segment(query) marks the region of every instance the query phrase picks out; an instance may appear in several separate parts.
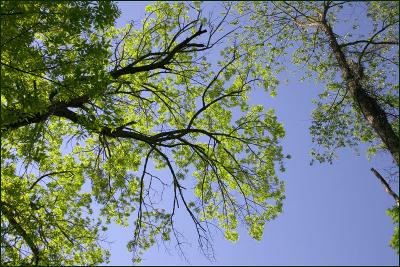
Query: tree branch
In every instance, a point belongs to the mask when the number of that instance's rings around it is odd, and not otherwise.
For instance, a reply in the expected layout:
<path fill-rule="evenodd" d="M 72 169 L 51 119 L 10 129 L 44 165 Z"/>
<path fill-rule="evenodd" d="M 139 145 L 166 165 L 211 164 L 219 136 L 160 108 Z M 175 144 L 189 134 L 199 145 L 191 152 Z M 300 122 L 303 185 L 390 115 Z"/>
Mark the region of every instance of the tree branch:
<path fill-rule="evenodd" d="M 397 41 L 379 41 L 375 42 L 371 40 L 359 40 L 351 42 L 341 44 L 338 46 L 343 47 L 354 45 L 361 43 L 367 43 L 375 45 L 399 45 L 399 42 Z"/>
<path fill-rule="evenodd" d="M 49 81 L 56 84 L 60 86 L 64 86 L 64 85 L 57 81 L 55 81 L 53 80 L 40 75 L 27 71 L 21 69 L 10 65 L 3 62 L 1 62 L 1 65 L 3 65 L 16 71 L 22 72 L 33 76 L 38 77 L 45 80 Z"/>
<path fill-rule="evenodd" d="M 400 206 L 400 202 L 399 197 L 391 188 L 389 184 L 388 184 L 384 178 L 378 171 L 373 168 L 371 168 L 371 170 L 380 181 L 383 185 L 385 189 L 386 192 L 394 198 L 398 206 Z"/>
<path fill-rule="evenodd" d="M 110 75 L 115 79 L 123 75 L 149 71 L 156 69 L 161 68 L 170 63 L 174 56 L 178 53 L 183 51 L 187 47 L 199 47 L 199 44 L 190 44 L 190 41 L 208 31 L 206 30 L 202 30 L 201 26 L 198 31 L 177 45 L 169 52 L 165 51 L 166 57 L 159 61 L 154 63 L 141 66 L 133 66 L 136 64 L 132 63 L 120 69 L 116 70 L 110 72 Z M 203 47 L 205 46 L 201 45 Z"/>
<path fill-rule="evenodd" d="M 54 175 L 55 174 L 69 173 L 73 173 L 72 172 L 67 170 L 68 171 L 58 171 L 45 174 L 41 176 L 34 182 L 32 184 L 29 188 L 29 190 L 32 190 L 36 184 L 42 180 L 43 178 Z"/>
<path fill-rule="evenodd" d="M 373 39 L 375 39 L 379 34 L 383 32 L 388 28 L 397 24 L 398 24 L 398 20 L 397 22 L 388 24 L 387 25 L 382 27 L 380 30 L 375 33 L 370 37 L 368 42 L 367 43 L 364 47 L 358 58 L 358 63 L 359 65 L 367 49 L 370 44 L 373 44 Z"/>
<path fill-rule="evenodd" d="M 44 122 L 49 116 L 55 114 L 55 112 L 65 109 L 69 107 L 80 107 L 89 100 L 89 96 L 83 95 L 70 100 L 66 102 L 56 102 L 50 105 L 45 111 L 39 112 L 35 114 L 23 113 L 20 110 L 10 108 L 9 110 L 2 108 L 2 112 L 10 112 L 20 114 L 22 113 L 19 120 L 14 122 L 8 123 L 1 121 L 1 130 L 5 129 L 7 130 L 11 129 L 15 129 L 34 123 Z"/>
<path fill-rule="evenodd" d="M 33 254 L 33 261 L 35 265 L 38 265 L 39 261 L 39 250 L 38 246 L 34 243 L 32 239 L 28 234 L 16 220 L 12 211 L 5 206 L 9 206 L 5 202 L 1 201 L 1 211 L 5 216 L 9 222 L 15 229 L 18 233 L 25 241 L 31 250 Z"/>

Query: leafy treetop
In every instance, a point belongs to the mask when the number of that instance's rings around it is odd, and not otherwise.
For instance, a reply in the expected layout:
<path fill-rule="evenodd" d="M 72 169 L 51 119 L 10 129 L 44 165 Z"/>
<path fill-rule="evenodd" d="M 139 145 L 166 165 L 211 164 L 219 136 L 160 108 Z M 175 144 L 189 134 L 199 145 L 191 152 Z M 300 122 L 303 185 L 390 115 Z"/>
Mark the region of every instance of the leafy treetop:
<path fill-rule="evenodd" d="M 15 265 L 95 265 L 108 260 L 109 254 L 102 244 L 102 232 L 112 220 L 122 225 L 135 224 L 135 230 L 128 245 L 136 261 L 144 251 L 156 242 L 174 240 L 181 250 L 181 235 L 174 222 L 177 207 L 185 209 L 197 229 L 199 246 L 206 255 L 213 256 L 208 227 L 224 228 L 226 239 L 238 240 L 237 224 L 244 223 L 253 239 L 261 239 L 264 224 L 281 213 L 284 187 L 277 177 L 277 168 L 283 171 L 283 154 L 279 141 L 285 133 L 273 110 L 248 105 L 248 95 L 257 82 L 270 91 L 277 85 L 267 81 L 269 73 L 256 68 L 252 50 L 225 40 L 234 31 L 220 31 L 226 23 L 226 14 L 216 21 L 204 17 L 198 4 L 157 2 L 146 8 L 146 15 L 139 29 L 131 23 L 119 29 L 113 26 L 119 12 L 115 4 L 107 2 L 45 2 L 1 1 L 1 8 L 1 177 L 1 231 L 1 263 Z M 220 62 L 214 65 L 207 58 L 209 51 L 220 51 Z M 160 202 L 154 193 L 170 192 L 170 202 Z M 167 170 L 159 175 L 150 166 L 150 162 L 157 168 Z M 93 210 L 96 203 L 100 211 Z M 189 182 L 195 180 L 192 188 Z"/>

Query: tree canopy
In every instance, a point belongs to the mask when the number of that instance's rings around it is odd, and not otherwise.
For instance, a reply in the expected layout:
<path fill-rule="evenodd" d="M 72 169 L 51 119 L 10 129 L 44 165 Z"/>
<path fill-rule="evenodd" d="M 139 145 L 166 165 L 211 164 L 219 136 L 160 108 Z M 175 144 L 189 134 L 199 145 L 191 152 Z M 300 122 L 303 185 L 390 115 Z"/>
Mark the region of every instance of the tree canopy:
<path fill-rule="evenodd" d="M 131 241 L 126 245 L 138 262 L 144 251 L 158 242 L 174 242 L 182 253 L 182 235 L 174 220 L 179 207 L 185 210 L 197 233 L 199 246 L 205 255 L 212 258 L 212 246 L 209 228 L 223 229 L 226 238 L 234 242 L 238 239 L 237 224 L 242 223 L 254 239 L 261 240 L 265 223 L 271 221 L 281 212 L 284 198 L 284 186 L 277 173 L 284 171 L 285 156 L 280 142 L 286 133 L 273 110 L 248 104 L 249 93 L 261 87 L 274 97 L 279 80 L 274 76 L 284 68 L 277 57 L 285 54 L 290 46 L 296 45 L 293 61 L 308 66 L 305 78 L 315 75 L 327 85 L 317 101 L 310 132 L 318 146 L 311 154 L 316 160 L 332 162 L 337 148 L 365 142 L 371 145 L 369 151 L 372 155 L 379 149 L 391 153 L 395 167 L 399 165 L 398 36 L 398 2 L 377 2 L 365 3 L 371 24 L 371 34 L 341 35 L 334 32 L 334 23 L 338 23 L 336 16 L 345 2 L 282 2 L 226 3 L 224 12 L 217 17 L 206 17 L 200 3 L 158 2 L 147 7 L 145 17 L 138 26 L 133 22 L 119 28 L 114 25 L 120 12 L 114 2 L 69 1 L 65 2 L 1 1 L 1 264 L 8 265 L 95 265 L 108 261 L 109 253 L 105 247 L 104 233 L 111 222 L 135 226 Z M 398 203 L 388 213 L 398 225 Z M 391 244 L 398 252 L 398 226 Z M 167 170 L 160 177 L 158 170 Z"/>
<path fill-rule="evenodd" d="M 261 239 L 264 223 L 274 218 L 281 211 L 284 189 L 276 174 L 277 167 L 283 170 L 283 155 L 279 141 L 285 133 L 273 110 L 264 110 L 262 106 L 248 106 L 247 97 L 254 83 L 267 83 L 244 58 L 247 54 L 238 47 L 223 45 L 227 34 L 220 31 L 225 18 L 212 22 L 203 17 L 199 5 L 156 3 L 146 9 L 147 14 L 139 31 L 130 24 L 118 29 L 113 24 L 118 14 L 115 4 L 106 2 L 36 2 L 2 1 L 1 14 L 1 79 L 2 189 L 1 193 L 2 221 L 2 263 L 15 265 L 96 264 L 106 261 L 109 255 L 101 244 L 103 231 L 111 220 L 123 225 L 129 224 L 130 215 L 134 213 L 136 229 L 128 246 L 138 260 L 143 250 L 160 240 L 175 240 L 180 247 L 180 232 L 174 226 L 174 214 L 177 207 L 185 208 L 198 233 L 198 242 L 205 254 L 211 252 L 207 228 L 215 222 L 225 231 L 226 238 L 235 241 L 238 237 L 236 229 L 239 220 L 247 226 L 252 237 Z M 172 193 L 169 204 L 162 205 L 152 193 L 155 189 Z M 148 168 L 151 161 L 156 168 L 169 169 L 170 175 L 160 178 Z M 218 64 L 207 59 L 207 52 L 214 49 L 223 53 Z M 93 202 L 101 206 L 100 211 L 93 211 Z M 189 176 L 196 180 L 194 186 L 187 182 Z M 242 115 L 233 119 L 234 108 Z M 65 144 L 70 144 L 73 149 L 63 149 Z"/>
<path fill-rule="evenodd" d="M 393 161 L 387 165 L 393 170 L 391 177 L 383 177 L 375 168 L 371 168 L 372 173 L 381 181 L 385 189 L 394 199 L 394 206 L 387 212 L 393 219 L 396 228 L 390 245 L 399 253 L 399 222 L 398 218 L 399 206 L 399 197 L 392 189 L 386 180 L 393 179 L 398 183 L 399 153 L 400 148 L 399 137 L 399 18 L 399 3 L 394 1 L 372 2 L 327 1 L 319 2 L 288 2 L 241 2 L 236 5 L 237 14 L 234 20 L 235 25 L 249 19 L 252 23 L 244 27 L 244 32 L 236 37 L 242 45 L 260 47 L 256 50 L 256 57 L 264 60 L 264 68 L 273 68 L 272 73 L 278 73 L 286 67 L 282 60 L 270 64 L 269 59 L 283 57 L 290 52 L 290 60 L 302 70 L 303 79 L 315 78 L 326 86 L 314 102 L 316 106 L 313 112 L 310 132 L 313 142 L 318 145 L 310 152 L 313 160 L 332 163 L 336 157 L 336 152 L 339 148 L 350 147 L 357 149 L 358 144 L 363 143 L 368 145 L 368 157 L 374 156 L 378 151 L 391 155 Z M 360 10 L 363 17 L 352 15 L 355 9 Z M 338 27 L 345 28 L 345 32 L 336 32 Z M 346 16 L 346 12 L 352 14 Z"/>

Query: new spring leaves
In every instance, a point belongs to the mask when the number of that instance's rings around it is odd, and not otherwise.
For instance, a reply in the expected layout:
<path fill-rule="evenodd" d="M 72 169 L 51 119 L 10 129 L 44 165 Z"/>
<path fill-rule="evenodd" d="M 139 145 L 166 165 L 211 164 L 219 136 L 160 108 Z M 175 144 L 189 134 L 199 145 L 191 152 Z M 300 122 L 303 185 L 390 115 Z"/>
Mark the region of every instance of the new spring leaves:
<path fill-rule="evenodd" d="M 147 7 L 145 18 L 120 28 L 113 26 L 119 12 L 115 3 L 65 2 L 60 3 L 3 1 L 1 5 L 1 127 L 2 141 L 1 152 L 2 264 L 23 265 L 92 265 L 107 261 L 109 254 L 104 245 L 103 233 L 112 220 L 122 225 L 135 225 L 128 247 L 137 262 L 145 250 L 157 242 L 173 242 L 182 253 L 182 236 L 175 222 L 176 209 L 184 209 L 198 235 L 198 244 L 205 255 L 212 256 L 209 227 L 223 228 L 226 239 L 238 240 L 237 225 L 243 223 L 253 238 L 261 240 L 264 224 L 273 219 L 281 212 L 284 195 L 283 183 L 277 178 L 278 171 L 284 171 L 284 157 L 280 141 L 284 136 L 284 130 L 273 111 L 249 104 L 248 97 L 252 90 L 266 90 L 274 96 L 278 82 L 274 76 L 281 68 L 274 58 L 285 49 L 282 41 L 298 35 L 290 35 L 286 27 L 279 34 L 267 23 L 264 31 L 240 26 L 241 12 L 251 12 L 249 19 L 256 19 L 263 12 L 278 12 L 284 3 L 225 5 L 223 14 L 212 18 L 207 16 L 199 3 L 156 3 Z M 398 108 L 398 89 L 377 92 Z M 372 131 L 371 138 L 380 139 L 373 134 L 375 127 L 366 123 L 359 126 L 362 137 Z M 326 122 L 320 114 L 327 109 L 320 105 L 315 114 L 316 127 Z M 349 98 L 332 108 L 338 113 L 340 105 L 352 105 Z M 317 12 L 308 5 L 300 5 L 297 10 Z M 334 9 L 334 4 L 327 1 L 322 8 Z M 275 47 L 268 48 L 272 41 L 279 41 Z M 291 14 L 273 13 L 289 18 Z M 324 138 L 317 141 L 325 148 Z M 360 115 L 354 106 L 354 116 Z M 309 39 L 304 39 L 305 49 Z"/>

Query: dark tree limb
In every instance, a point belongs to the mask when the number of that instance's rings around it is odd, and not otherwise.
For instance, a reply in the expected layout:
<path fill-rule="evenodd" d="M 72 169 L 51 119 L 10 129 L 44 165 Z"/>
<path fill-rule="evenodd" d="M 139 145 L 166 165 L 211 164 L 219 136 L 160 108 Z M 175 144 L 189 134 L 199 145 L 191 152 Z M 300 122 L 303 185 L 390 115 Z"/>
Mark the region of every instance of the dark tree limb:
<path fill-rule="evenodd" d="M 2 108 L 2 112 L 9 112 L 16 113 L 20 114 L 20 118 L 17 121 L 9 123 L 1 121 L 1 130 L 11 130 L 15 129 L 35 123 L 44 122 L 49 116 L 53 115 L 58 112 L 66 109 L 69 107 L 81 107 L 90 100 L 88 95 L 84 95 L 72 99 L 66 102 L 61 102 L 61 101 L 53 103 L 45 110 L 41 112 L 35 113 L 36 114 L 23 113 L 19 110 L 10 108 Z"/>
<path fill-rule="evenodd" d="M 365 43 L 375 45 L 399 45 L 399 42 L 397 41 L 380 41 L 362 40 L 357 40 L 357 41 L 346 43 L 344 43 L 340 44 L 340 47 L 344 47 L 354 45 L 361 43 Z"/>
<path fill-rule="evenodd" d="M 71 173 L 73 172 L 67 170 L 65 171 L 58 171 L 45 174 L 41 176 L 37 179 L 32 184 L 29 188 L 29 190 L 32 190 L 36 184 L 40 182 L 40 181 L 46 177 L 51 176 L 56 174 Z"/>
<path fill-rule="evenodd" d="M 372 168 L 371 169 L 371 170 L 380 181 L 383 185 L 385 189 L 385 190 L 388 194 L 394 198 L 397 204 L 397 206 L 400 206 L 400 202 L 399 197 L 391 188 L 389 184 L 388 184 L 384 178 L 376 169 Z"/>
<path fill-rule="evenodd" d="M 15 216 L 13 212 L 7 208 L 7 204 L 5 202 L 1 201 L 1 213 L 5 215 L 5 216 L 9 222 L 23 239 L 27 244 L 31 250 L 33 255 L 32 256 L 33 263 L 38 266 L 39 260 L 39 254 L 40 252 L 38 246 L 34 243 L 32 239 L 29 235 L 23 228 L 16 220 L 14 217 Z"/>
<path fill-rule="evenodd" d="M 205 45 L 191 44 L 190 41 L 203 34 L 207 32 L 207 30 L 202 30 L 201 26 L 198 31 L 177 45 L 170 51 L 166 51 L 160 54 L 164 54 L 166 56 L 158 62 L 157 61 L 153 63 L 141 66 L 135 66 L 135 63 L 130 64 L 123 68 L 111 71 L 110 75 L 115 79 L 123 75 L 149 71 L 162 68 L 166 65 L 169 64 L 176 54 L 180 52 L 184 52 L 185 48 L 194 47 L 205 47 Z M 151 55 L 145 55 L 143 59 Z M 154 53 L 150 54 L 154 56 Z"/>
<path fill-rule="evenodd" d="M 31 75 L 51 82 L 60 86 L 64 86 L 59 82 L 40 75 L 27 71 L 21 69 L 14 66 L 12 66 L 3 62 L 1 62 L 1 65 L 3 65 L 7 67 L 16 71 L 17 71 Z"/>

